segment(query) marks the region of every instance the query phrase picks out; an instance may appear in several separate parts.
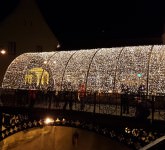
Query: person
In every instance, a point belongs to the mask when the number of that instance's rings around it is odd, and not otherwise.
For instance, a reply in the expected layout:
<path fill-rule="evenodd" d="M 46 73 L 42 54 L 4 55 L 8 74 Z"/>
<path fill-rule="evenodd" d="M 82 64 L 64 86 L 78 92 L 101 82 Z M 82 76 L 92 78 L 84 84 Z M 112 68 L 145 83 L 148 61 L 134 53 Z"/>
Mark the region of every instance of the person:
<path fill-rule="evenodd" d="M 84 103 L 86 94 L 85 89 L 85 85 L 86 84 L 82 83 L 79 88 L 78 93 L 78 99 L 80 102 L 80 109 L 83 110 L 85 106 L 85 104 Z"/>
<path fill-rule="evenodd" d="M 29 89 L 29 97 L 30 103 L 29 101 L 29 106 L 31 109 L 34 105 L 36 100 L 37 91 L 34 89 Z"/>
<path fill-rule="evenodd" d="M 56 90 L 55 89 L 53 98 L 55 107 L 58 107 L 56 108 L 60 107 L 59 96 L 59 92 L 60 91 Z"/>
<path fill-rule="evenodd" d="M 54 92 L 55 91 L 52 91 L 50 87 L 48 87 L 46 95 L 46 97 L 48 104 L 48 109 L 50 109 L 51 108 L 52 100 Z"/>
<path fill-rule="evenodd" d="M 126 87 L 123 87 L 121 93 L 121 112 L 125 114 L 129 114 L 129 89 L 126 85 Z"/>
<path fill-rule="evenodd" d="M 3 105 L 1 100 L 2 90 L 0 87 L 0 105 Z"/>
<path fill-rule="evenodd" d="M 142 121 L 147 120 L 148 116 L 150 115 L 149 104 L 145 101 L 143 101 L 143 100 L 139 98 L 138 100 L 137 98 L 137 102 L 135 116 L 138 120 L 144 120 Z"/>
<path fill-rule="evenodd" d="M 77 131 L 77 130 L 73 133 L 72 138 L 72 142 L 73 146 L 77 146 L 78 142 L 79 134 Z"/>
<path fill-rule="evenodd" d="M 64 101 L 63 110 L 66 110 L 67 105 L 69 101 L 69 91 L 68 90 L 64 90 L 63 93 L 63 99 Z"/>

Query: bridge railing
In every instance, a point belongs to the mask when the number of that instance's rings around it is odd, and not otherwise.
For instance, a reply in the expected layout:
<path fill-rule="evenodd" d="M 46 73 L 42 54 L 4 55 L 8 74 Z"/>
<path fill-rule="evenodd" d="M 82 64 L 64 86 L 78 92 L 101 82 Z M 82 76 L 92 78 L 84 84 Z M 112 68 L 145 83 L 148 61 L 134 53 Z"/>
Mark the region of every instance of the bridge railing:
<path fill-rule="evenodd" d="M 43 128 L 46 126 L 64 126 L 69 127 L 78 128 L 90 131 L 97 133 L 121 143 L 124 144 L 130 148 L 133 149 L 137 150 L 142 147 L 150 143 L 154 140 L 162 136 L 164 133 L 156 131 L 157 130 L 154 131 L 143 129 L 123 127 L 113 128 L 109 126 L 107 127 L 96 124 L 91 122 L 87 122 L 78 120 L 67 120 L 63 118 L 64 119 L 59 120 L 58 118 L 49 123 L 44 120 L 37 119 L 33 119 L 26 115 L 18 114 L 11 115 L 9 114 L 2 114 L 3 118 L 7 121 L 3 121 L 3 128 L 5 129 L 0 130 L 0 142 L 4 140 L 6 138 L 12 135 L 21 131 L 28 131 L 29 129 L 36 128 Z"/>
<path fill-rule="evenodd" d="M 0 94 L 0 107 L 15 107 L 37 108 L 49 109 L 53 110 L 54 109 L 79 111 L 83 111 L 87 112 L 105 114 L 122 116 L 135 117 L 142 119 L 148 118 L 152 120 L 158 119 L 159 120 L 165 120 L 165 95 L 149 95 L 132 93 L 132 94 L 109 93 L 86 92 L 86 93 L 82 95 L 77 91 L 49 91 L 29 90 L 7 89 L 1 89 Z"/>

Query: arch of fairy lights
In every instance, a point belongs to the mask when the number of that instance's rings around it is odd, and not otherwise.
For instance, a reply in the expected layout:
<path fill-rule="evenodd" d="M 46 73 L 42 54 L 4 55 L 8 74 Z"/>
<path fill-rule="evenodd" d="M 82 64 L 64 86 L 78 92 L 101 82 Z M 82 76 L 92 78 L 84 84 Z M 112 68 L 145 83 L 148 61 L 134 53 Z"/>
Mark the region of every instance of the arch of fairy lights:
<path fill-rule="evenodd" d="M 165 93 L 165 45 L 149 45 L 147 46 L 119 47 L 117 48 L 106 48 L 90 49 L 71 51 L 41 52 L 43 53 L 25 53 L 17 57 L 9 66 L 5 74 L 2 85 L 3 88 L 24 89 L 28 89 L 32 88 L 39 89 L 48 89 L 60 91 L 65 90 L 78 90 L 83 84 L 86 91 L 114 92 L 120 92 L 122 86 L 125 85 L 133 92 L 137 92 L 140 85 L 144 85 L 147 94 L 156 93 Z"/>

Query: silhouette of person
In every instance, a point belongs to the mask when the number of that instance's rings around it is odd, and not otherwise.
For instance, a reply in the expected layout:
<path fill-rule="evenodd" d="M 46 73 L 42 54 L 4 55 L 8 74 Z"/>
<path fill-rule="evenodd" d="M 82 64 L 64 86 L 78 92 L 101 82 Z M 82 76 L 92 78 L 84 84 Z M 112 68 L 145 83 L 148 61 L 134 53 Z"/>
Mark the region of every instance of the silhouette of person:
<path fill-rule="evenodd" d="M 81 104 L 80 109 L 83 110 L 85 106 L 84 102 L 85 100 L 85 93 L 86 95 L 85 90 L 85 84 L 84 83 L 80 85 L 78 93 L 79 100 Z"/>
<path fill-rule="evenodd" d="M 130 114 L 129 113 L 129 88 L 128 87 L 123 85 L 122 88 L 122 89 L 121 93 L 122 91 L 121 96 L 121 107 L 122 113 Z"/>
<path fill-rule="evenodd" d="M 79 134 L 77 131 L 75 131 L 72 136 L 72 142 L 73 146 L 77 146 L 78 142 Z"/>

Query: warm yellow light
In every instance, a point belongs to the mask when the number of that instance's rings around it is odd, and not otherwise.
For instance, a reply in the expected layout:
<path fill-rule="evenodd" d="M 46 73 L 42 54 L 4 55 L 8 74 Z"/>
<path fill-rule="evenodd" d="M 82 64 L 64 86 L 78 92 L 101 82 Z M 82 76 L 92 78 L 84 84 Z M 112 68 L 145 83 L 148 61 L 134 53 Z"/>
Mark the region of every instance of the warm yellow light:
<path fill-rule="evenodd" d="M 64 119 L 63 117 L 62 122 L 65 123 L 66 121 L 65 117 Z"/>
<path fill-rule="evenodd" d="M 6 54 L 6 50 L 2 49 L 0 52 L 2 55 Z"/>
<path fill-rule="evenodd" d="M 58 119 L 57 117 L 56 122 L 60 122 L 59 117 Z"/>
<path fill-rule="evenodd" d="M 44 61 L 44 64 L 47 64 L 47 61 Z"/>
<path fill-rule="evenodd" d="M 44 122 L 46 125 L 54 123 L 54 120 L 51 118 L 46 118 L 44 121 Z"/>
<path fill-rule="evenodd" d="M 33 68 L 29 70 L 28 71 L 28 72 L 25 76 L 25 84 L 29 84 L 31 85 L 33 81 L 34 84 L 35 82 L 38 87 L 39 84 L 43 85 L 47 85 L 49 82 L 49 73 L 45 70 L 41 68 Z"/>

